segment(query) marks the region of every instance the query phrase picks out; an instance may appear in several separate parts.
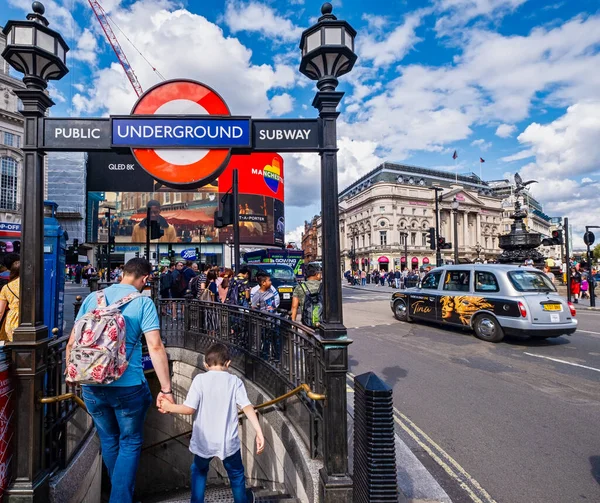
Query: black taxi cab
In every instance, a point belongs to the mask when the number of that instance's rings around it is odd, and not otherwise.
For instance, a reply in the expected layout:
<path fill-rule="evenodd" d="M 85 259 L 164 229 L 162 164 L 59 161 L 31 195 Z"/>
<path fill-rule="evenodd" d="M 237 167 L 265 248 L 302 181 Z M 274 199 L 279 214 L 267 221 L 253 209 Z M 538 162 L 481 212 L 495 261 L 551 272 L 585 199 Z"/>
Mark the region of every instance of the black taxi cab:
<path fill-rule="evenodd" d="M 551 280 L 542 272 L 532 267 L 490 264 L 467 264 L 445 266 L 431 270 L 422 280 L 418 286 L 394 293 L 391 299 L 391 307 L 395 317 L 400 321 L 424 320 L 442 324 L 472 329 L 477 337 L 485 341 L 499 342 L 507 335 L 547 338 L 573 334 L 577 329 L 576 310 L 572 304 L 559 296 Z"/>

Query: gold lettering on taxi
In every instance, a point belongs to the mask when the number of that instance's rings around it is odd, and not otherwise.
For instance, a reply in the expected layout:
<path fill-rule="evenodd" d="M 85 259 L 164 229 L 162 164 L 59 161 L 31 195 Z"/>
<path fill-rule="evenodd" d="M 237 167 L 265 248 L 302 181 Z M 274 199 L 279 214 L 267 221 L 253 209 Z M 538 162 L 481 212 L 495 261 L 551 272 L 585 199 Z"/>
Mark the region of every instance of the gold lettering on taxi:
<path fill-rule="evenodd" d="M 424 305 L 425 302 L 422 300 L 420 300 L 413 303 L 413 313 L 415 314 L 419 313 L 428 314 L 432 312 L 432 310 L 431 306 Z"/>

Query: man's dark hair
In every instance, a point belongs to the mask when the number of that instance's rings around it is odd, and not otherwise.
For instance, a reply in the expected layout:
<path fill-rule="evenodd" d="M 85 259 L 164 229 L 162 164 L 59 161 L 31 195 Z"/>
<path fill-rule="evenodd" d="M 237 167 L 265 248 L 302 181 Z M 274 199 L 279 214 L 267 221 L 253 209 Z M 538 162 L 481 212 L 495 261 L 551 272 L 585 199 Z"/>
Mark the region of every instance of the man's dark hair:
<path fill-rule="evenodd" d="M 245 275 L 250 273 L 250 269 L 246 266 L 242 266 L 239 270 L 239 274 Z"/>
<path fill-rule="evenodd" d="M 187 260 L 184 265 L 186 266 L 184 267 L 192 267 L 193 263 L 193 261 L 189 260 Z"/>
<path fill-rule="evenodd" d="M 161 205 L 160 202 L 157 200 L 151 200 L 147 202 L 147 207 L 159 207 L 160 209 Z"/>
<path fill-rule="evenodd" d="M 5 267 L 9 270 L 11 269 L 13 263 L 20 260 L 20 255 L 15 253 L 10 253 L 6 255 L 5 255 L 3 259 L 3 263 Z"/>
<path fill-rule="evenodd" d="M 228 347 L 221 343 L 213 343 L 208 349 L 205 354 L 205 361 L 206 365 L 210 367 L 217 366 L 222 366 L 231 359 Z"/>
<path fill-rule="evenodd" d="M 312 277 L 317 275 L 321 270 L 317 265 L 313 264 L 309 264 L 306 269 L 306 277 Z"/>
<path fill-rule="evenodd" d="M 259 285 L 262 285 L 264 282 L 265 281 L 270 278 L 270 274 L 265 271 L 261 271 L 256 274 L 256 279 Z"/>
<path fill-rule="evenodd" d="M 151 275 L 152 271 L 152 267 L 149 261 L 143 258 L 132 258 L 127 262 L 123 268 L 123 275 L 133 275 L 136 279 L 147 275 Z"/>

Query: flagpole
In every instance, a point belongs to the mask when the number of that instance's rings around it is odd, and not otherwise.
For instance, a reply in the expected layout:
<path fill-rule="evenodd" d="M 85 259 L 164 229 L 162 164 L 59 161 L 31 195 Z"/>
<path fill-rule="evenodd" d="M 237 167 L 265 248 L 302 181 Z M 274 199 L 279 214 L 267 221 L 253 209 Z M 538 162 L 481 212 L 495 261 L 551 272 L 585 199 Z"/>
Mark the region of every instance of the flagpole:
<path fill-rule="evenodd" d="M 454 159 L 455 167 L 455 179 L 457 185 L 458 183 L 458 171 L 457 162 L 457 158 Z"/>

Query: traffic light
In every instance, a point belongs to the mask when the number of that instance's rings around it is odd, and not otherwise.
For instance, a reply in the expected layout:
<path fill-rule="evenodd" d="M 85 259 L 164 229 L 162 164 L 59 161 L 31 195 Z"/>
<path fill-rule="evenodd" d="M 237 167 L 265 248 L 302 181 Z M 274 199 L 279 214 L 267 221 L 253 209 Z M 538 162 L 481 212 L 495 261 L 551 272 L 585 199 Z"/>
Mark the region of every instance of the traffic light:
<path fill-rule="evenodd" d="M 139 251 L 136 251 L 135 253 L 135 257 L 138 258 L 139 258 Z"/>
<path fill-rule="evenodd" d="M 115 237 L 113 236 L 112 235 L 109 241 L 109 251 L 110 253 L 114 253 L 115 251 Z"/>
<path fill-rule="evenodd" d="M 447 243 L 445 238 L 443 237 L 439 237 L 438 240 L 438 247 L 440 250 L 445 249 L 452 249 L 452 243 Z"/>
<path fill-rule="evenodd" d="M 549 246 L 562 245 L 563 243 L 563 237 L 562 230 L 553 230 L 551 234 L 551 238 L 546 238 L 542 240 L 542 245 L 545 246 Z"/>
<path fill-rule="evenodd" d="M 77 252 L 79 245 L 78 239 L 74 239 L 73 242 L 73 246 Z"/>
<path fill-rule="evenodd" d="M 221 206 L 219 210 L 215 212 L 214 217 L 214 224 L 215 228 L 222 228 L 233 224 L 234 221 L 233 194 L 228 192 L 222 197 L 220 202 Z"/>
<path fill-rule="evenodd" d="M 151 220 L 150 225 L 150 239 L 153 240 L 162 238 L 164 234 L 164 230 L 160 227 L 160 222 Z"/>
<path fill-rule="evenodd" d="M 436 248 L 435 232 L 435 228 L 431 227 L 428 231 L 428 235 L 427 239 L 429 246 L 431 250 L 435 250 Z"/>
<path fill-rule="evenodd" d="M 175 255 L 174 251 L 171 244 L 169 244 L 168 247 L 168 257 L 171 259 L 173 259 Z"/>

